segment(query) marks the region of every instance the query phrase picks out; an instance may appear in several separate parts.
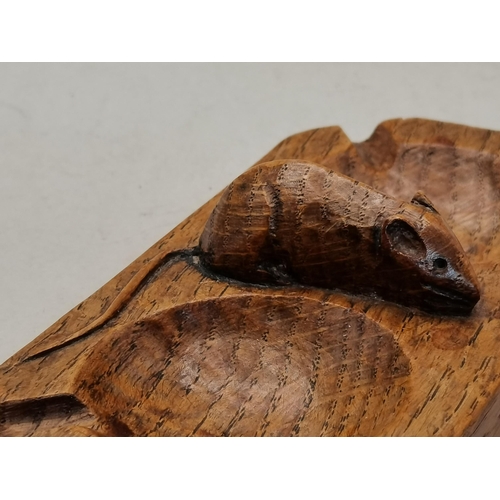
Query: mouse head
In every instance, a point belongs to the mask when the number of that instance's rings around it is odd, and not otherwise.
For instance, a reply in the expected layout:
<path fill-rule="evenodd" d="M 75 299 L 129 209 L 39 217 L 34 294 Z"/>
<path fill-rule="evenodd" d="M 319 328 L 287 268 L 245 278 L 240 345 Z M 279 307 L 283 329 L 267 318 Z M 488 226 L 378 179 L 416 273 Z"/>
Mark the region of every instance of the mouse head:
<path fill-rule="evenodd" d="M 461 245 L 432 204 L 420 191 L 414 197 L 411 202 L 383 222 L 381 230 L 381 244 L 383 251 L 386 272 L 394 271 L 391 275 L 394 282 L 389 285 L 393 293 L 399 294 L 399 300 L 428 311 L 444 314 L 469 314 L 480 297 L 477 278 Z M 401 297 L 407 293 L 408 297 Z"/>

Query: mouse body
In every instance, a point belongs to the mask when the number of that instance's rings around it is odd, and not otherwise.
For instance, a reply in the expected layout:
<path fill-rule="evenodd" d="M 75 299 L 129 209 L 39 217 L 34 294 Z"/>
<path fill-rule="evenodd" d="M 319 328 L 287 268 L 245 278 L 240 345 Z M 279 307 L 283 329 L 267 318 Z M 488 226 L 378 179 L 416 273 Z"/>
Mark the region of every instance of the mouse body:
<path fill-rule="evenodd" d="M 277 160 L 256 165 L 239 177 L 226 189 L 208 221 L 200 239 L 201 259 L 204 265 L 216 273 L 247 283 L 278 285 L 297 284 L 344 291 L 351 294 L 375 297 L 434 313 L 463 315 L 470 313 L 480 297 L 477 278 L 458 240 L 429 200 L 419 191 L 410 202 L 397 200 L 362 183 L 317 164 L 296 160 Z"/>

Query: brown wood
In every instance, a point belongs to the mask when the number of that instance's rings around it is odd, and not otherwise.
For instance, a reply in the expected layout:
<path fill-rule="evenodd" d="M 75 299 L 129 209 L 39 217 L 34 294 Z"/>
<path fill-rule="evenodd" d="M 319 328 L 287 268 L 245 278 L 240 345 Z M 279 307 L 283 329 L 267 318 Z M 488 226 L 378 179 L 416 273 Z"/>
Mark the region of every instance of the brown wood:
<path fill-rule="evenodd" d="M 224 192 L 208 221 L 200 240 L 200 255 L 204 266 L 218 274 L 255 284 L 293 285 L 298 284 L 346 291 L 352 294 L 376 297 L 442 314 L 469 314 L 479 299 L 478 281 L 460 244 L 430 201 L 419 191 L 409 203 L 389 197 L 360 182 L 339 174 L 328 168 L 309 162 L 290 160 L 277 160 L 256 165 L 233 182 Z"/>
<path fill-rule="evenodd" d="M 0 367 L 0 435 L 288 435 L 499 435 L 498 310 L 500 290 L 495 271 L 499 261 L 500 133 L 433 121 L 413 119 L 387 121 L 378 126 L 370 140 L 353 145 L 337 126 L 300 133 L 286 139 L 218 196 L 211 200 L 113 279 Z"/>

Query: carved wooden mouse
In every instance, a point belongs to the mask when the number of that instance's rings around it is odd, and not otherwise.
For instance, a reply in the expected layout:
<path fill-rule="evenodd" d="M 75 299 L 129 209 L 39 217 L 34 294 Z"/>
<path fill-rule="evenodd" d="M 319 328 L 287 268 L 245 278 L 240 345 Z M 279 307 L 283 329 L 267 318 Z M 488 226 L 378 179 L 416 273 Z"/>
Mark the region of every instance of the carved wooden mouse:
<path fill-rule="evenodd" d="M 239 177 L 226 189 L 207 223 L 200 241 L 202 262 L 215 272 L 242 281 L 257 284 L 284 284 L 295 283 L 377 297 L 439 314 L 468 314 L 480 298 L 477 278 L 458 240 L 424 194 L 418 192 L 410 203 L 396 200 L 352 179 L 317 164 L 295 160 L 277 160 L 255 166 Z"/>
<path fill-rule="evenodd" d="M 480 298 L 477 279 L 459 242 L 427 198 L 420 192 L 408 203 L 393 199 L 359 182 L 317 164 L 295 160 L 278 160 L 257 165 L 240 176 L 226 189 L 208 221 L 201 237 L 199 249 L 160 252 L 143 267 L 122 290 L 103 314 L 81 329 L 68 336 L 64 341 L 37 345 L 29 351 L 25 361 L 41 356 L 88 336 L 118 315 L 147 280 L 159 267 L 172 259 L 199 255 L 203 265 L 217 274 L 249 283 L 282 285 L 297 284 L 341 290 L 357 295 L 368 295 L 442 314 L 468 314 Z"/>

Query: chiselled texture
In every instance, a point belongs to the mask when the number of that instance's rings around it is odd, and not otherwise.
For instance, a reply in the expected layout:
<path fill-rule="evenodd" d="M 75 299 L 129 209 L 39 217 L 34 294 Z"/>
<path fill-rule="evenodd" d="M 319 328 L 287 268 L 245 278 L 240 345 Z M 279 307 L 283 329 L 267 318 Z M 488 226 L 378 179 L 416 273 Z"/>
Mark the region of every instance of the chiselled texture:
<path fill-rule="evenodd" d="M 337 126 L 298 134 L 285 140 L 257 163 L 284 159 L 304 160 L 355 179 L 394 199 L 410 201 L 418 190 L 429 198 L 458 239 L 476 273 L 481 298 L 469 316 L 430 315 L 419 310 L 354 294 L 305 286 L 300 283 L 246 284 L 206 271 L 195 250 L 220 196 L 214 198 L 108 283 L 0 367 L 0 435 L 376 435 L 430 435 L 499 434 L 499 316 L 500 286 L 496 270 L 500 259 L 500 133 L 418 119 L 389 121 L 380 125 L 368 141 L 353 145 Z M 126 286 L 135 277 L 137 284 Z"/>
<path fill-rule="evenodd" d="M 397 346 L 392 334 L 361 314 L 329 303 L 294 297 L 241 296 L 198 302 L 164 311 L 136 324 L 115 331 L 95 346 L 95 353 L 76 378 L 75 391 L 81 401 L 88 405 L 102 421 L 131 435 L 258 435 L 324 435 L 335 429 L 345 432 L 382 433 L 385 419 L 391 419 L 407 392 L 393 379 L 410 374 L 408 360 Z M 367 414 L 374 417 L 380 412 L 379 418 L 365 419 Z"/>

